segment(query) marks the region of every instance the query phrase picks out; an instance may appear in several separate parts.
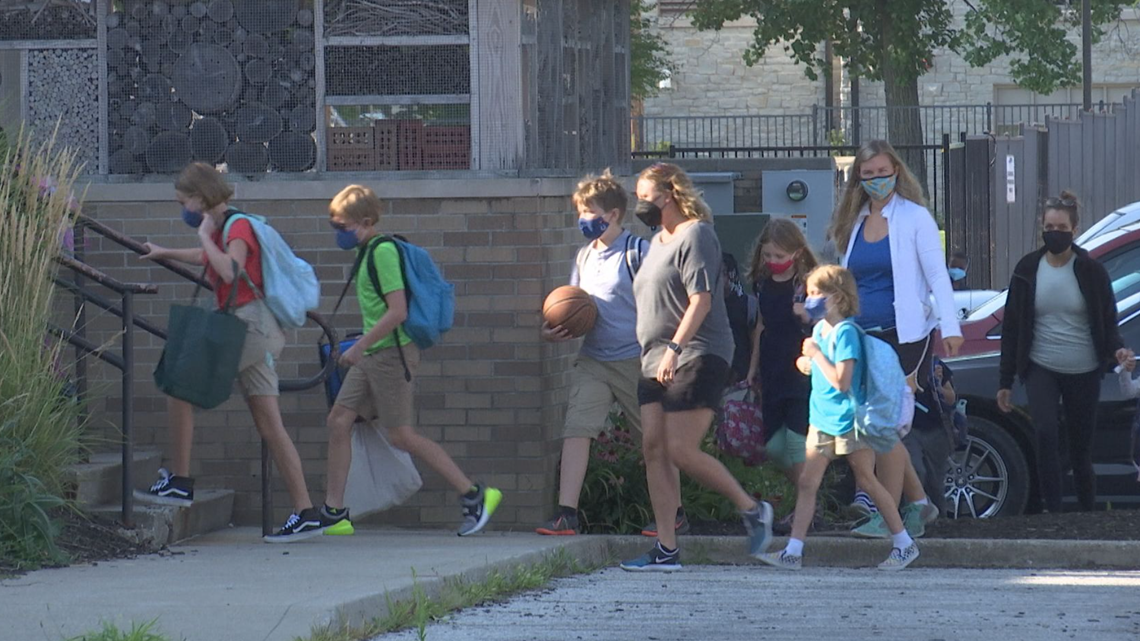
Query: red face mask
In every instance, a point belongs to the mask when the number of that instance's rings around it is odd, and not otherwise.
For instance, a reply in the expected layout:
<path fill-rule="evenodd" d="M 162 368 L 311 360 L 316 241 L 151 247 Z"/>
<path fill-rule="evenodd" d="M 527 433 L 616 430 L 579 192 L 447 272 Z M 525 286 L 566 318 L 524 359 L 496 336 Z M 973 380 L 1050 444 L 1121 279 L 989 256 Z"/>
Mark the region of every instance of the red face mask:
<path fill-rule="evenodd" d="M 767 267 L 773 275 L 779 275 L 789 270 L 794 264 L 794 257 L 782 263 L 769 262 L 765 263 Z"/>

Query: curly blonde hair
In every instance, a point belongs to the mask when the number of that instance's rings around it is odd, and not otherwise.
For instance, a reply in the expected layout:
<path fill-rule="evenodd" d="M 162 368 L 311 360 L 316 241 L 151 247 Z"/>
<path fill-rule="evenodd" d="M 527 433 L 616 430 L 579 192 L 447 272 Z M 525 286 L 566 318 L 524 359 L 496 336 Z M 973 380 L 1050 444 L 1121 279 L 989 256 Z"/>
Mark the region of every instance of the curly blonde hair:
<path fill-rule="evenodd" d="M 840 204 L 834 213 L 828 233 L 835 243 L 840 256 L 845 254 L 856 222 L 863 207 L 871 199 L 861 186 L 860 171 L 862 165 L 878 155 L 886 155 L 890 160 L 897 175 L 895 193 L 910 201 L 925 207 L 926 203 L 921 186 L 891 144 L 884 140 L 872 140 L 862 145 L 857 151 Z"/>
<path fill-rule="evenodd" d="M 823 265 L 812 271 L 807 278 L 807 287 L 816 289 L 829 297 L 834 308 L 845 318 L 856 317 L 859 313 L 860 307 L 857 286 L 853 274 L 848 270 L 837 265 Z"/>
<path fill-rule="evenodd" d="M 612 174 L 608 168 L 599 176 L 591 174 L 584 177 L 578 184 L 572 199 L 576 206 L 583 204 L 590 206 L 596 206 L 606 213 L 616 209 L 624 214 L 628 207 L 628 196 L 626 191 L 619 181 Z"/>
<path fill-rule="evenodd" d="M 658 190 L 671 196 L 677 204 L 683 216 L 687 218 L 704 222 L 710 222 L 712 218 L 711 210 L 703 199 L 700 191 L 696 189 L 692 181 L 685 171 L 676 165 L 668 163 L 656 163 L 641 172 L 638 179 L 651 181 Z"/>
<path fill-rule="evenodd" d="M 764 227 L 753 248 L 748 276 L 750 283 L 754 286 L 769 278 L 772 274 L 761 256 L 764 245 L 771 243 L 785 252 L 795 254 L 794 263 L 796 270 L 795 282 L 800 285 L 805 282 L 808 274 L 818 266 L 819 262 L 798 225 L 790 220 L 783 218 L 772 218 Z"/>

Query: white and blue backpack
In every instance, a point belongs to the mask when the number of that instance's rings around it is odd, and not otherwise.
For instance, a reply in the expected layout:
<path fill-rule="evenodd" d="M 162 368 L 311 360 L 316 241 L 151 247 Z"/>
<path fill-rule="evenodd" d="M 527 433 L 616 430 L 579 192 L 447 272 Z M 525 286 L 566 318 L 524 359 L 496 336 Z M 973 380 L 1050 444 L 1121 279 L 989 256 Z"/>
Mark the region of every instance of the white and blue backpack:
<path fill-rule="evenodd" d="M 311 265 L 297 256 L 288 244 L 264 217 L 236 211 L 228 217 L 223 228 L 223 243 L 228 245 L 228 237 L 231 226 L 238 220 L 248 220 L 259 243 L 263 283 L 263 296 L 266 304 L 282 327 L 296 328 L 304 326 L 307 312 L 319 306 L 320 284 Z"/>

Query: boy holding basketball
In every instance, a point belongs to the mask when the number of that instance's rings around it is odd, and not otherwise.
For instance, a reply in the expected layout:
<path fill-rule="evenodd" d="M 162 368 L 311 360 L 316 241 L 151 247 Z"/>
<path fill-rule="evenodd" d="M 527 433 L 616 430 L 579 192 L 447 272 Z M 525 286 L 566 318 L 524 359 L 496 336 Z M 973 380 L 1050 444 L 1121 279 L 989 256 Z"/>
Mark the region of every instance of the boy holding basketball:
<path fill-rule="evenodd" d="M 649 247 L 649 243 L 623 229 L 622 220 L 628 207 L 628 195 L 608 170 L 600 176 L 588 176 L 580 182 L 572 199 L 579 215 L 578 226 L 588 242 L 577 253 L 569 285 L 579 287 L 591 296 L 597 308 L 597 316 L 592 328 L 587 331 L 572 372 L 561 459 L 558 513 L 535 531 L 544 535 L 572 535 L 579 532 L 577 507 L 588 464 L 591 441 L 602 433 L 615 399 L 631 427 L 641 432 L 640 412 L 637 396 L 637 383 L 640 377 L 640 348 L 636 336 L 636 311 L 632 288 L 633 279 Z M 544 321 L 541 332 L 544 340 L 558 342 L 576 338 L 567 328 Z M 688 530 L 683 510 L 678 510 L 677 530 Z M 656 536 L 656 524 L 649 524 L 642 534 Z M 680 505 L 679 472 L 675 489 Z"/>
<path fill-rule="evenodd" d="M 500 490 L 472 482 L 440 445 L 416 432 L 413 426 L 413 381 L 420 362 L 420 352 L 402 327 L 408 309 L 405 282 L 399 251 L 393 242 L 384 242 L 375 228 L 384 205 L 371 189 L 351 184 L 334 197 L 329 207 L 330 223 L 336 233 L 336 243 L 343 250 L 357 249 L 355 283 L 363 319 L 364 336 L 340 356 L 340 364 L 350 368 L 327 419 L 329 432 L 327 488 L 326 500 L 321 512 L 323 529 L 326 534 L 352 534 L 353 529 L 344 497 L 352 455 L 351 436 L 357 416 L 374 420 L 385 429 L 389 443 L 425 463 L 443 477 L 459 493 L 463 519 L 457 535 L 466 536 L 478 532 L 486 525 L 502 499 Z M 373 260 L 379 283 L 378 288 L 370 277 L 366 260 Z"/>

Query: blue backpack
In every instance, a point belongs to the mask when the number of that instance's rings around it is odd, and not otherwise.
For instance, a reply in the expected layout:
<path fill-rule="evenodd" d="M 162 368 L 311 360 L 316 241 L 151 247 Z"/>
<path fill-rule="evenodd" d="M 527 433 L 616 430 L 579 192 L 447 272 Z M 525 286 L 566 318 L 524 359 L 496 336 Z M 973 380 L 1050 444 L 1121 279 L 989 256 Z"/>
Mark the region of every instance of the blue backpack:
<path fill-rule="evenodd" d="M 223 242 L 228 243 L 228 235 L 231 227 L 237 220 L 249 220 L 260 247 L 264 300 L 282 327 L 296 328 L 304 326 L 306 319 L 306 311 L 319 307 L 320 284 L 311 265 L 297 256 L 277 231 L 261 216 L 238 212 L 228 216 L 223 229 Z"/>
<path fill-rule="evenodd" d="M 382 242 L 393 242 L 398 251 L 407 300 L 408 314 L 402 326 L 405 333 L 421 349 L 429 348 L 438 342 L 444 334 L 452 328 L 454 317 L 454 286 L 443 279 L 439 270 L 426 250 L 409 242 L 403 236 L 380 236 L 368 247 L 367 266 L 370 279 L 377 292 L 383 297 L 378 271 L 375 265 L 374 252 Z"/>
<path fill-rule="evenodd" d="M 904 399 L 908 388 L 905 375 L 899 363 L 898 356 L 894 349 L 886 342 L 868 335 L 854 321 L 843 321 L 835 326 L 830 335 L 834 346 L 836 330 L 848 323 L 859 332 L 862 350 L 862 359 L 858 366 L 863 368 L 863 395 L 862 400 L 851 390 L 849 394 L 855 404 L 855 426 L 857 437 L 865 437 L 877 442 L 876 451 L 884 451 L 879 448 L 891 446 L 899 439 L 898 430 L 903 419 Z"/>

